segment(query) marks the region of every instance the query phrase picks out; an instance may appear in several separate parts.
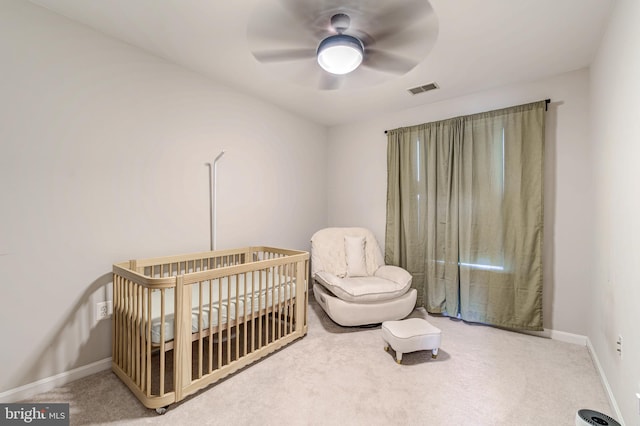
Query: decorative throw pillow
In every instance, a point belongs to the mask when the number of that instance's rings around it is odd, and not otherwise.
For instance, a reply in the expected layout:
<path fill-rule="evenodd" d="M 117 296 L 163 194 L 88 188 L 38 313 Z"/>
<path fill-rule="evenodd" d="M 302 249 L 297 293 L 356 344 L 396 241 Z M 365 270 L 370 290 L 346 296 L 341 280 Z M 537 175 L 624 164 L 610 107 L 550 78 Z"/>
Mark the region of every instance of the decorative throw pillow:
<path fill-rule="evenodd" d="M 364 236 L 360 237 L 356 236 L 345 236 L 344 238 L 347 269 L 347 277 L 353 277 L 368 276 L 365 253 L 365 248 L 366 240 Z"/>

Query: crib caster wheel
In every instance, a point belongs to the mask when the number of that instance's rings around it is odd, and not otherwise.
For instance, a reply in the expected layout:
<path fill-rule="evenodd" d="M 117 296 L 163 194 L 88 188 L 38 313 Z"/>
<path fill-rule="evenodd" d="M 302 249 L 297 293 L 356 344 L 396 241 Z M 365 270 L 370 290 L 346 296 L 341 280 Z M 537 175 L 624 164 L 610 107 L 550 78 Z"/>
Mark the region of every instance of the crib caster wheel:
<path fill-rule="evenodd" d="M 400 359 L 395 361 L 397 362 L 397 364 L 401 365 L 402 364 L 402 360 Z"/>
<path fill-rule="evenodd" d="M 385 344 L 384 349 L 387 353 L 389 351 L 389 347 L 390 346 L 386 345 Z"/>
<path fill-rule="evenodd" d="M 163 407 L 160 407 L 155 409 L 156 413 L 159 415 L 164 415 L 167 411 L 167 406 Z"/>

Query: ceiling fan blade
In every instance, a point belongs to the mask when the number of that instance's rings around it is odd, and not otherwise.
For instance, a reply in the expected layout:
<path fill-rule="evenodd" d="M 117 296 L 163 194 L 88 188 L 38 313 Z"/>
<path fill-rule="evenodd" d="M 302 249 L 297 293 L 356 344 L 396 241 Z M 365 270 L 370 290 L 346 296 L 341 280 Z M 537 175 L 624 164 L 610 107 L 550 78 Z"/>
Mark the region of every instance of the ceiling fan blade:
<path fill-rule="evenodd" d="M 430 16 L 435 14 L 429 2 L 424 0 L 404 0 L 400 2 L 385 2 L 387 7 L 377 10 L 373 19 L 375 22 L 369 28 L 375 29 L 371 34 L 376 41 L 394 34 L 402 32 L 406 29 Z"/>
<path fill-rule="evenodd" d="M 405 74 L 415 67 L 419 62 L 399 55 L 393 54 L 376 49 L 366 49 L 365 53 L 365 57 L 363 61 L 362 66 L 373 69 L 375 70 L 393 74 Z"/>
<path fill-rule="evenodd" d="M 318 41 L 313 31 L 302 21 L 292 14 L 285 5 L 278 6 L 265 2 L 261 2 L 251 15 L 247 27 L 247 38 L 249 45 L 255 48 L 261 48 L 286 45 L 284 46 L 316 45 Z"/>
<path fill-rule="evenodd" d="M 328 73 L 329 72 L 322 71 L 318 88 L 321 90 L 337 90 L 343 85 L 345 77 L 344 75 L 336 75 Z"/>
<path fill-rule="evenodd" d="M 290 49 L 275 49 L 252 52 L 255 58 L 260 62 L 266 63 L 271 62 L 280 62 L 300 60 L 315 58 L 316 54 L 316 49 L 304 48 L 292 48 Z"/>
<path fill-rule="evenodd" d="M 406 51 L 416 49 L 421 50 L 419 46 L 424 46 L 433 44 L 437 38 L 437 34 L 438 28 L 426 28 L 415 26 L 417 27 L 408 28 L 401 31 L 394 31 L 387 33 L 383 33 L 377 32 L 373 35 L 369 35 L 368 42 L 364 45 L 371 47 L 375 46 L 378 48 L 388 50 L 397 50 Z"/>
<path fill-rule="evenodd" d="M 348 13 L 349 7 L 344 5 L 344 1 L 338 0 L 307 1 L 293 0 L 279 0 L 280 6 L 287 11 L 292 16 L 303 26 L 316 36 L 325 37 L 331 33 L 335 33 L 330 26 L 330 19 L 332 15 L 339 12 Z"/>

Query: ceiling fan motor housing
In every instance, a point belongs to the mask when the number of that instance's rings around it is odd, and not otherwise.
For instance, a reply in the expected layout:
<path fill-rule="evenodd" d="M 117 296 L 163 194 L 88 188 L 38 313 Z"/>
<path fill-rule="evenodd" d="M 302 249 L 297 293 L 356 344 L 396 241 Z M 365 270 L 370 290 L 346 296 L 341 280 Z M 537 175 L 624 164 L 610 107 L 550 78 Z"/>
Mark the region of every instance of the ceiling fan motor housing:
<path fill-rule="evenodd" d="M 339 13 L 331 16 L 331 25 L 333 29 L 337 32 L 341 34 L 342 33 L 349 28 L 350 24 L 350 17 L 343 13 Z"/>

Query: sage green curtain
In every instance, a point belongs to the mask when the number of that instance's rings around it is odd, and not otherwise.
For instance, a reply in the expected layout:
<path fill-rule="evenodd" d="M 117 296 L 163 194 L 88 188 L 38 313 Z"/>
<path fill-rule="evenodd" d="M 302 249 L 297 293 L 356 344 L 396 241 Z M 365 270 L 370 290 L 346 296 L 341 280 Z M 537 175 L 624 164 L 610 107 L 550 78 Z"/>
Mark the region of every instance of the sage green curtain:
<path fill-rule="evenodd" d="M 387 263 L 405 267 L 413 276 L 413 287 L 418 290 L 418 304 L 432 313 L 444 313 L 470 321 L 517 329 L 542 330 L 543 161 L 544 151 L 545 101 L 388 131 L 388 181 L 385 259 Z"/>

